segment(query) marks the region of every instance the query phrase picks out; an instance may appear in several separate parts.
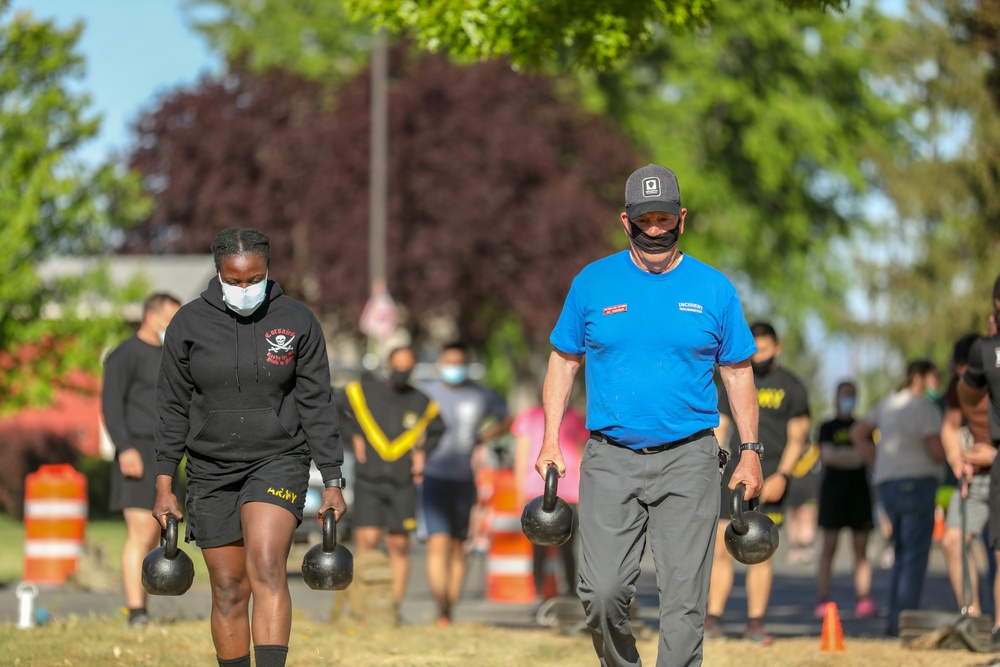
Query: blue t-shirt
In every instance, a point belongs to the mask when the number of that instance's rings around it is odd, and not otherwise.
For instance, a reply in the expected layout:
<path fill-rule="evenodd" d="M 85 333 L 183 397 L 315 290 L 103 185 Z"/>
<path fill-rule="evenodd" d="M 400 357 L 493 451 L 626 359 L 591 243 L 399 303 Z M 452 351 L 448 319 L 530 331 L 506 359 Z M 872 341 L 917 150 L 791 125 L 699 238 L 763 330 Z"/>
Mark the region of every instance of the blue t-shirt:
<path fill-rule="evenodd" d="M 621 444 L 635 448 L 655 446 L 719 425 L 717 391 L 712 379 L 715 365 L 730 365 L 748 359 L 757 350 L 735 288 L 721 272 L 685 254 L 675 269 L 660 275 L 638 269 L 627 250 L 591 263 L 575 278 L 550 341 L 555 348 L 567 354 L 586 356 L 587 428 L 603 432 Z"/>

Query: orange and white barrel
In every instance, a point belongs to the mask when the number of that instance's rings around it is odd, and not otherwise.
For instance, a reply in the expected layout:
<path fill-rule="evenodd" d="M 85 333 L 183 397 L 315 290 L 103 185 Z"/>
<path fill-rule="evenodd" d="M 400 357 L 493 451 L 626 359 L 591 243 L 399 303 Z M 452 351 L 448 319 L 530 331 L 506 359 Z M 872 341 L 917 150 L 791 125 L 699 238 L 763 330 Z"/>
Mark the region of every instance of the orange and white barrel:
<path fill-rule="evenodd" d="M 550 556 L 546 561 L 545 589 L 539 596 L 536 592 L 533 579 L 533 544 L 522 534 L 520 521 L 522 508 L 516 507 L 516 493 L 513 472 L 509 469 L 497 471 L 494 478 L 493 511 L 491 530 L 492 538 L 486 566 L 486 598 L 495 602 L 530 603 L 539 597 L 549 598 L 556 595 L 555 562 Z"/>
<path fill-rule="evenodd" d="M 24 512 L 25 538 L 24 581 L 43 584 L 61 584 L 76 571 L 82 550 L 88 514 L 87 487 L 86 477 L 69 464 L 43 465 L 35 472 L 27 475 Z"/>

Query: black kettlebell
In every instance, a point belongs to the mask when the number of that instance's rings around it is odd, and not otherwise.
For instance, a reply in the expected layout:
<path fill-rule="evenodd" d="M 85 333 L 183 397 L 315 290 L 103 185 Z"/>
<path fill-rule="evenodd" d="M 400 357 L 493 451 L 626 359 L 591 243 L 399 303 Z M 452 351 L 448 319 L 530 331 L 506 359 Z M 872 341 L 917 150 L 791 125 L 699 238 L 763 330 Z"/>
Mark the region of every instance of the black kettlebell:
<path fill-rule="evenodd" d="M 554 465 L 547 468 L 544 495 L 533 499 L 526 504 L 522 512 L 521 519 L 522 531 L 532 543 L 542 546 L 559 546 L 568 541 L 572 534 L 573 512 L 569 505 L 557 495 L 558 472 Z"/>
<path fill-rule="evenodd" d="M 345 547 L 336 542 L 336 524 L 334 511 L 330 509 L 323 514 L 323 543 L 315 545 L 304 556 L 302 567 L 303 579 L 309 587 L 315 590 L 344 590 L 353 582 L 353 554 Z"/>
<path fill-rule="evenodd" d="M 779 532 L 771 518 L 757 510 L 759 503 L 758 497 L 748 500 L 749 511 L 743 512 L 743 497 L 745 493 L 745 485 L 741 483 L 737 485 L 731 497 L 731 522 L 727 527 L 725 533 L 725 543 L 728 551 L 736 560 L 749 565 L 760 563 L 770 558 L 779 547 Z"/>
<path fill-rule="evenodd" d="M 178 521 L 173 515 L 168 515 L 163 540 L 164 544 L 147 554 L 142 563 L 142 585 L 149 594 L 165 596 L 178 596 L 183 594 L 191 587 L 194 577 L 194 567 L 191 558 L 182 550 L 178 548 Z"/>

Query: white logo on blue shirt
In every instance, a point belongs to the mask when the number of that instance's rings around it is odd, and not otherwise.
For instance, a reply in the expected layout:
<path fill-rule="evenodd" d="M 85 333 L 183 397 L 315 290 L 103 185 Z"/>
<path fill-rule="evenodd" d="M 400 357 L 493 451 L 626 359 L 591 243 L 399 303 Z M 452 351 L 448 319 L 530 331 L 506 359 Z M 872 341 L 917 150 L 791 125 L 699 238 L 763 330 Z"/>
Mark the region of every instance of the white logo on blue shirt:
<path fill-rule="evenodd" d="M 679 310 L 687 312 L 691 312 L 701 314 L 703 311 L 703 306 L 699 304 L 695 303 L 685 302 L 678 302 Z M 997 357 L 1000 359 L 1000 356 Z"/>

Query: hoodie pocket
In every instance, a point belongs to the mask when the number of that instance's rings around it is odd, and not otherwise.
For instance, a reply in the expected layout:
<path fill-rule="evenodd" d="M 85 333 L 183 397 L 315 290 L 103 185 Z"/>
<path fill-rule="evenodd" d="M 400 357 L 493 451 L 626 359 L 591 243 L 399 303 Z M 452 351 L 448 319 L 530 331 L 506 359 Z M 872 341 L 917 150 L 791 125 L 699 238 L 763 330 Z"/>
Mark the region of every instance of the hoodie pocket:
<path fill-rule="evenodd" d="M 272 408 L 261 408 L 248 410 L 221 410 L 211 411 L 205 423 L 193 439 L 192 449 L 210 454 L 224 460 L 257 458 L 268 454 L 287 450 L 293 443 L 292 438 L 281 424 Z"/>

